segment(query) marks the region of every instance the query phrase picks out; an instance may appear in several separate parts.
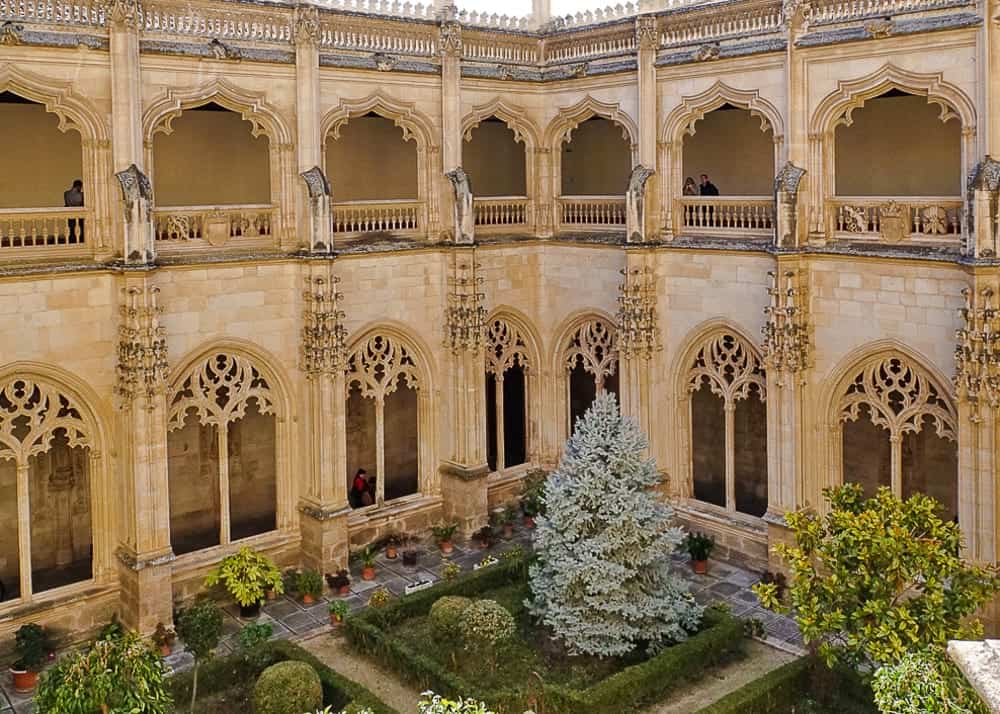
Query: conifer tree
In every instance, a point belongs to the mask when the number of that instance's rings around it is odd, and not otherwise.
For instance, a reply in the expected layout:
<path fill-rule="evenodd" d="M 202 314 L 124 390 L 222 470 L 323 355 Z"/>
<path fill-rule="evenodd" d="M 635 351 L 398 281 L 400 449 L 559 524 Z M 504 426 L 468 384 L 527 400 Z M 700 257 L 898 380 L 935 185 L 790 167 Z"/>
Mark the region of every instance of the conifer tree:
<path fill-rule="evenodd" d="M 602 392 L 576 426 L 557 470 L 547 479 L 544 490 L 545 516 L 539 519 L 533 542 L 539 559 L 530 569 L 531 598 L 527 603 L 531 612 L 574 652 L 602 656 L 621 656 L 645 643 L 654 651 L 672 642 L 683 640 L 698 627 L 703 611 L 688 592 L 685 583 L 670 573 L 670 556 L 684 537 L 682 529 L 672 525 L 673 511 L 653 488 L 661 482 L 653 460 L 642 456 L 648 442 L 635 422 L 620 415 L 615 396 Z"/>

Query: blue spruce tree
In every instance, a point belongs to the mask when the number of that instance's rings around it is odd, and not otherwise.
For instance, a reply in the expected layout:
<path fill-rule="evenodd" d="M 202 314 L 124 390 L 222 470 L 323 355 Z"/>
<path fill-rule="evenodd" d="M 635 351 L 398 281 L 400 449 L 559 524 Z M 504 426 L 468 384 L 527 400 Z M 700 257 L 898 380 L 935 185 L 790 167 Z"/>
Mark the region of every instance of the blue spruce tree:
<path fill-rule="evenodd" d="M 684 537 L 682 529 L 672 525 L 673 511 L 653 489 L 660 481 L 653 460 L 642 457 L 648 441 L 633 419 L 621 417 L 615 397 L 603 392 L 578 422 L 557 470 L 546 481 L 544 492 L 546 515 L 539 519 L 533 542 L 539 561 L 530 568 L 530 611 L 574 652 L 602 656 L 622 656 L 645 644 L 653 651 L 685 638 L 699 626 L 703 610 L 688 592 L 685 583 L 670 573 L 670 556 Z"/>

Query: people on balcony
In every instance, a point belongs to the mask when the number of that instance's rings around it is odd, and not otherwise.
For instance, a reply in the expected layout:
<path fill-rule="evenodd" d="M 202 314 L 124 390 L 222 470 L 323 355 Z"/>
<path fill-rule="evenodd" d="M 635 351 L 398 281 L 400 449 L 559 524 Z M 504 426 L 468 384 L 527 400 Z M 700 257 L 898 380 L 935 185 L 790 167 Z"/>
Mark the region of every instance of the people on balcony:
<path fill-rule="evenodd" d="M 694 196 L 699 195 L 699 190 L 694 178 L 689 176 L 685 180 L 683 187 L 683 196 Z"/>
<path fill-rule="evenodd" d="M 84 205 L 83 182 L 81 179 L 74 180 L 70 189 L 64 192 L 64 206 L 68 208 L 82 208 Z M 84 223 L 83 219 L 70 218 L 68 221 L 69 237 L 71 241 L 77 238 L 82 242 L 84 235 Z M 79 228 L 79 233 L 77 237 L 77 228 Z"/>
<path fill-rule="evenodd" d="M 719 196 L 720 194 L 719 190 L 710 180 L 708 174 L 700 174 L 700 189 L 699 191 L 701 196 Z"/>
<path fill-rule="evenodd" d="M 375 501 L 374 495 L 375 491 L 375 481 L 374 477 L 369 477 L 365 469 L 359 468 L 355 475 L 349 495 L 349 503 L 352 508 L 359 508 L 372 505 Z"/>

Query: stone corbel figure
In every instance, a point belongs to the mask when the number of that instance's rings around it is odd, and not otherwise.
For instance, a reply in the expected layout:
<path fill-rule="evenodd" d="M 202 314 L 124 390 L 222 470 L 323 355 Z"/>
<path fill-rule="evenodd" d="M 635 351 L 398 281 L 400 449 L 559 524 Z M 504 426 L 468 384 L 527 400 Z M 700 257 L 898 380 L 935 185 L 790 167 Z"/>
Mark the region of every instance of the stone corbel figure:
<path fill-rule="evenodd" d="M 645 199 L 646 187 L 649 178 L 655 174 L 655 170 L 639 165 L 634 168 L 631 174 L 626 194 L 626 243 L 641 243 L 646 241 L 646 203 Z"/>
<path fill-rule="evenodd" d="M 801 182 L 806 173 L 804 169 L 798 167 L 789 161 L 782 168 L 776 176 L 774 185 L 775 197 L 775 243 L 776 247 L 793 248 L 798 246 L 798 195 Z"/>
<path fill-rule="evenodd" d="M 996 257 L 998 248 L 994 220 L 999 205 L 998 194 L 1000 190 L 1000 162 L 987 155 L 972 171 L 968 179 L 965 229 L 969 233 L 965 238 L 965 253 L 977 258 Z"/>
<path fill-rule="evenodd" d="M 125 218 L 125 237 L 123 254 L 127 264 L 147 264 L 155 261 L 155 237 L 152 214 L 153 206 L 153 194 L 150 179 L 133 163 L 125 170 L 115 174 L 121 187 Z"/>
<path fill-rule="evenodd" d="M 313 253 L 332 253 L 333 249 L 332 202 L 332 191 L 328 180 L 323 172 L 318 166 L 314 167 L 299 174 L 306 186 L 310 212 L 310 233 L 308 237 L 309 250 Z"/>
<path fill-rule="evenodd" d="M 452 184 L 454 196 L 454 243 L 459 244 L 472 244 L 475 239 L 475 223 L 472 188 L 470 179 L 463 168 L 459 166 L 445 174 Z"/>

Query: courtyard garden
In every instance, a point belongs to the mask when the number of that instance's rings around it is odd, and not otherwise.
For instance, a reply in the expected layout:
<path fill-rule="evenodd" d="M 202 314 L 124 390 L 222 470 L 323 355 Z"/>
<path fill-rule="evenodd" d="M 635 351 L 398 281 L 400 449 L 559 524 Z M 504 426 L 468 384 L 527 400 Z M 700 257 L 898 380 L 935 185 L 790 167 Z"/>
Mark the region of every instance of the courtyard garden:
<path fill-rule="evenodd" d="M 996 570 L 971 566 L 960 558 L 961 535 L 956 524 L 941 520 L 936 502 L 919 494 L 903 501 L 884 488 L 870 498 L 852 484 L 828 491 L 829 512 L 787 514 L 794 542 L 777 548 L 788 573 L 752 577 L 747 571 L 709 559 L 715 542 L 703 533 L 685 533 L 655 491 L 660 476 L 644 454 L 646 439 L 631 420 L 620 417 L 614 398 L 603 394 L 575 429 L 558 470 L 528 486 L 519 509 L 507 508 L 468 543 L 458 540 L 453 524 L 441 523 L 434 530 L 434 546 L 397 534 L 360 552 L 352 569 L 330 574 L 279 570 L 267 557 L 246 548 L 224 559 L 205 581 L 205 596 L 176 613 L 175 630 L 162 626 L 146 641 L 112 621 L 91 645 L 51 659 L 52 643 L 44 627 L 25 625 L 18 633 L 13 684 L 35 695 L 0 699 L 0 713 L 103 714 L 315 714 L 524 714 L 919 714 L 986 714 L 987 710 L 944 653 L 948 639 L 982 637 L 975 614 L 1000 588 Z"/>

